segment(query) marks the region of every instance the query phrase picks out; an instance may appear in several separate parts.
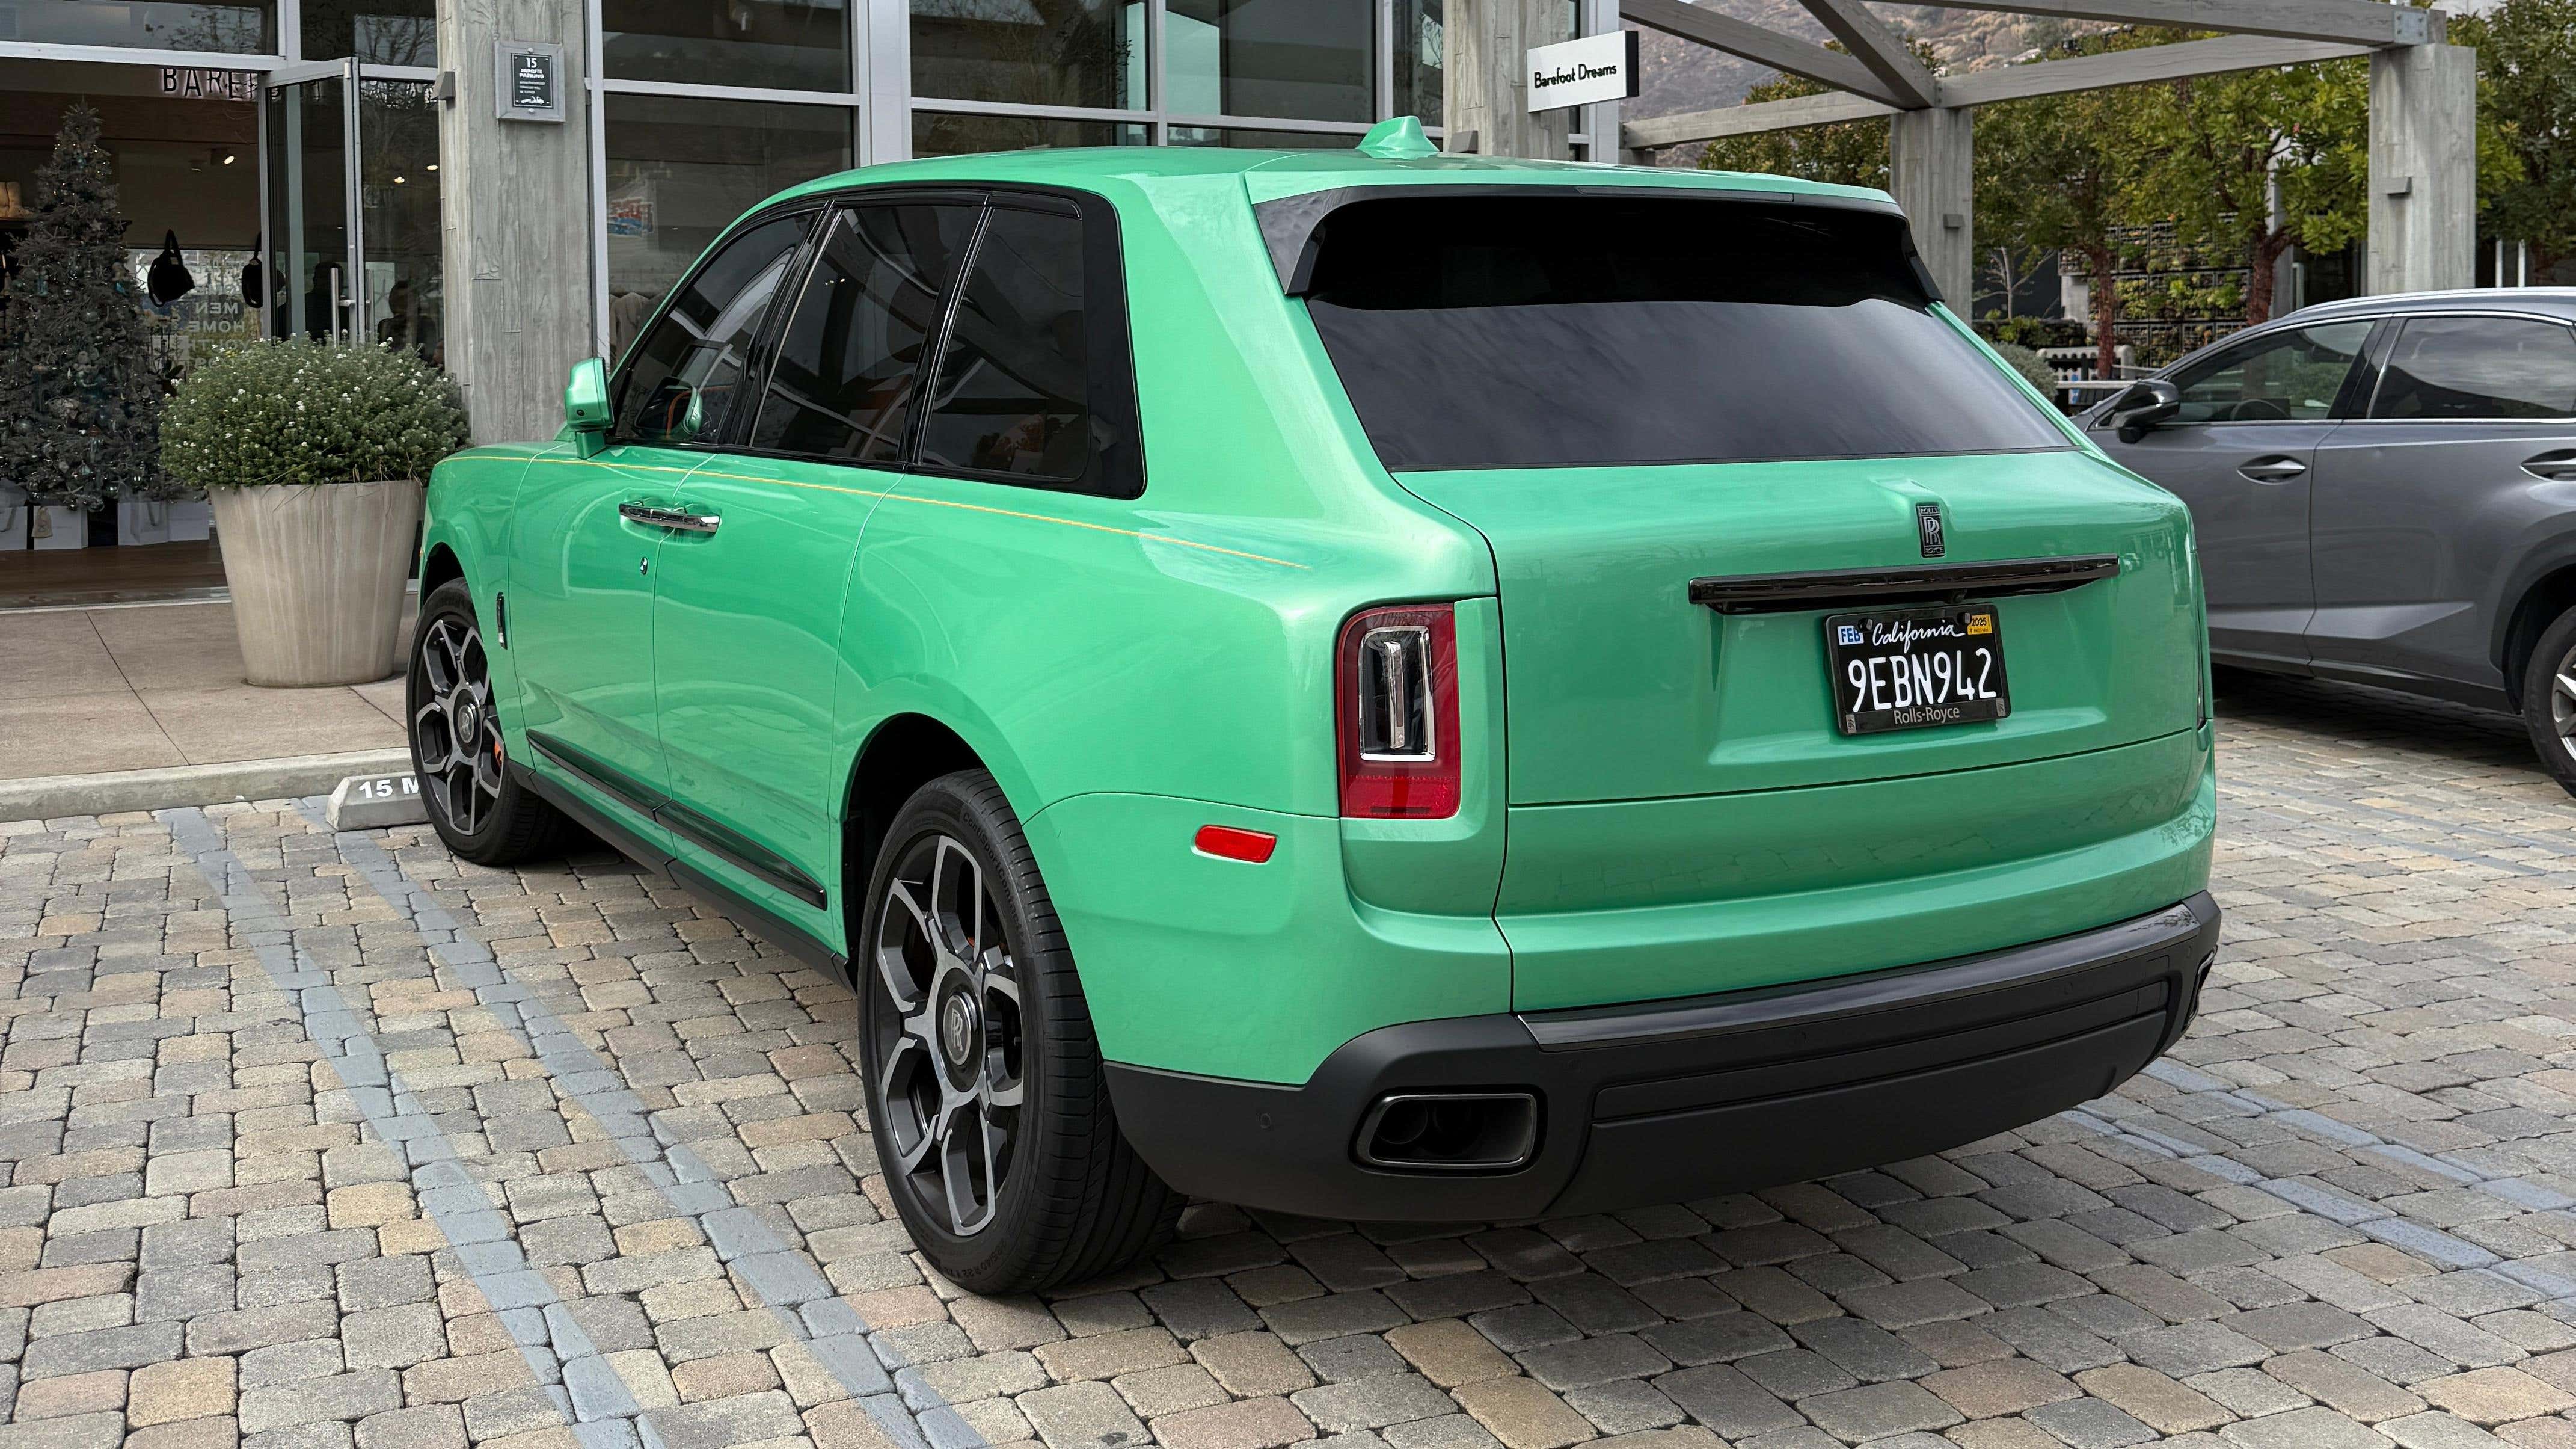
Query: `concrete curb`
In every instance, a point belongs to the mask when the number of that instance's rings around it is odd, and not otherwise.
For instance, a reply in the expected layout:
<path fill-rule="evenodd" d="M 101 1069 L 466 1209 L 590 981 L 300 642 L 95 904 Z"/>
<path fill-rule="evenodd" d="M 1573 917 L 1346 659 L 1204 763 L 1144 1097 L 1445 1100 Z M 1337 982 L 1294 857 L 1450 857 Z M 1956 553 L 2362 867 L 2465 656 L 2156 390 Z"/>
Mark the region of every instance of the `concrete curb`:
<path fill-rule="evenodd" d="M 220 804 L 245 800 L 286 799 L 328 793 L 348 776 L 408 771 L 411 762 L 408 750 L 376 750 L 80 775 L 60 775 L 0 781 L 0 822 Z"/>

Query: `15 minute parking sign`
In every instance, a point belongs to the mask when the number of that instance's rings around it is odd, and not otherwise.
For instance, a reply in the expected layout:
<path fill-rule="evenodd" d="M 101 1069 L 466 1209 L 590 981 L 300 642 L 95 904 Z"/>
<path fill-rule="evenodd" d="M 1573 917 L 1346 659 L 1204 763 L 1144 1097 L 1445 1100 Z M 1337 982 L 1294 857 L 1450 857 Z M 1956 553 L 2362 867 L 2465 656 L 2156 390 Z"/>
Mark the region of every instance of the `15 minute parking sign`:
<path fill-rule="evenodd" d="M 1527 109 L 1533 113 L 1578 105 L 1631 98 L 1638 94 L 1638 56 L 1637 31 L 1621 30 L 1527 50 L 1526 54 L 1528 74 Z"/>

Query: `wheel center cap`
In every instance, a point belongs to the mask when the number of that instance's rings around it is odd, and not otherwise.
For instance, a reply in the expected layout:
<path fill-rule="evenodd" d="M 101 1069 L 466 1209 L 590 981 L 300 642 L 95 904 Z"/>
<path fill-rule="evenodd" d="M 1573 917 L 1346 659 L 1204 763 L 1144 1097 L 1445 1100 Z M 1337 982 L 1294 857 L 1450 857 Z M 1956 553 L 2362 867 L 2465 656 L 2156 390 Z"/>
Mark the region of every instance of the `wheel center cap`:
<path fill-rule="evenodd" d="M 967 994 L 961 991 L 951 995 L 942 1009 L 939 1026 L 942 1051 L 950 1067 L 962 1071 L 971 1065 L 979 1033 L 974 1006 Z"/>
<path fill-rule="evenodd" d="M 471 742 L 479 735 L 481 721 L 479 705 L 469 697 L 460 696 L 453 712 L 453 728 L 460 741 Z"/>

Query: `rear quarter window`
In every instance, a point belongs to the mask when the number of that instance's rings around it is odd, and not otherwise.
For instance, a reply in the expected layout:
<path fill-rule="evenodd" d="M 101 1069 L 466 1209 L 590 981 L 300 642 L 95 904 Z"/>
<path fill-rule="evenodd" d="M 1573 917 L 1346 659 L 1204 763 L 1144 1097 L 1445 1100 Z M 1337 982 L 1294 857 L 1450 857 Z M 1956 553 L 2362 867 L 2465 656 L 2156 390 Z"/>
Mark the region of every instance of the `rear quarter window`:
<path fill-rule="evenodd" d="M 1380 460 L 1390 471 L 1622 465 L 1999 452 L 2070 447 L 2066 434 L 1988 357 L 1934 310 L 1906 254 L 1902 220 L 1885 214 L 1690 198 L 1421 196 L 1354 200 L 1318 224 L 1306 302 L 1320 337 Z"/>

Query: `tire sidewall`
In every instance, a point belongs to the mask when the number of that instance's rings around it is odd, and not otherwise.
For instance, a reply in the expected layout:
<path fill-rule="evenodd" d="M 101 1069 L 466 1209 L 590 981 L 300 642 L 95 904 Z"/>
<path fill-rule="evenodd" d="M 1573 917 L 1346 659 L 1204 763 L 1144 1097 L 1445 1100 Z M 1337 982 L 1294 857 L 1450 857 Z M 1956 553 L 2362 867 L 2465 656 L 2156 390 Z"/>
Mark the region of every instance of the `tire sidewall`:
<path fill-rule="evenodd" d="M 2576 609 L 2570 609 L 2553 621 L 2536 642 L 2524 669 L 2522 711 L 2533 746 L 2544 769 L 2572 795 L 2576 795 L 2576 758 L 2558 735 L 2551 708 L 2554 681 L 2559 663 L 2576 647 Z"/>
<path fill-rule="evenodd" d="M 406 665 L 406 704 L 404 730 L 415 777 L 423 777 L 414 721 L 429 699 L 422 659 L 431 627 L 442 618 L 456 620 L 479 631 L 479 623 L 467 585 L 460 578 L 441 585 L 424 600 L 417 617 Z M 471 858 L 498 839 L 517 804 L 518 787 L 505 770 L 500 795 L 476 832 L 457 830 L 436 794 L 425 785 L 422 791 L 423 807 L 434 830 L 453 853 Z M 489 670 L 490 643 L 484 645 Z M 499 725 L 495 700 L 494 728 Z"/>
<path fill-rule="evenodd" d="M 1032 927 L 1032 909 L 1046 909 L 1043 898 L 1030 899 L 1033 884 L 1005 866 L 999 846 L 1019 843 L 1017 821 L 999 817 L 959 790 L 953 775 L 927 784 L 899 811 L 874 862 L 861 928 L 850 955 L 860 1006 L 860 1046 L 871 1132 L 887 1195 L 914 1241 L 943 1273 L 969 1289 L 1013 1279 L 1042 1246 L 1031 1239 L 1034 1187 L 1063 1149 L 1048 1121 L 1049 1025 L 1062 1006 L 1054 997 L 1052 968 L 1065 963 L 1049 959 Z M 1012 1162 L 989 1224 L 972 1236 L 958 1237 L 923 1203 L 898 1163 L 883 1104 L 879 1035 L 882 990 L 875 981 L 875 951 L 893 877 L 906 855 L 925 838 L 941 833 L 960 841 L 985 875 L 1012 956 L 1021 1002 L 1023 1099 L 1017 1118 Z"/>

